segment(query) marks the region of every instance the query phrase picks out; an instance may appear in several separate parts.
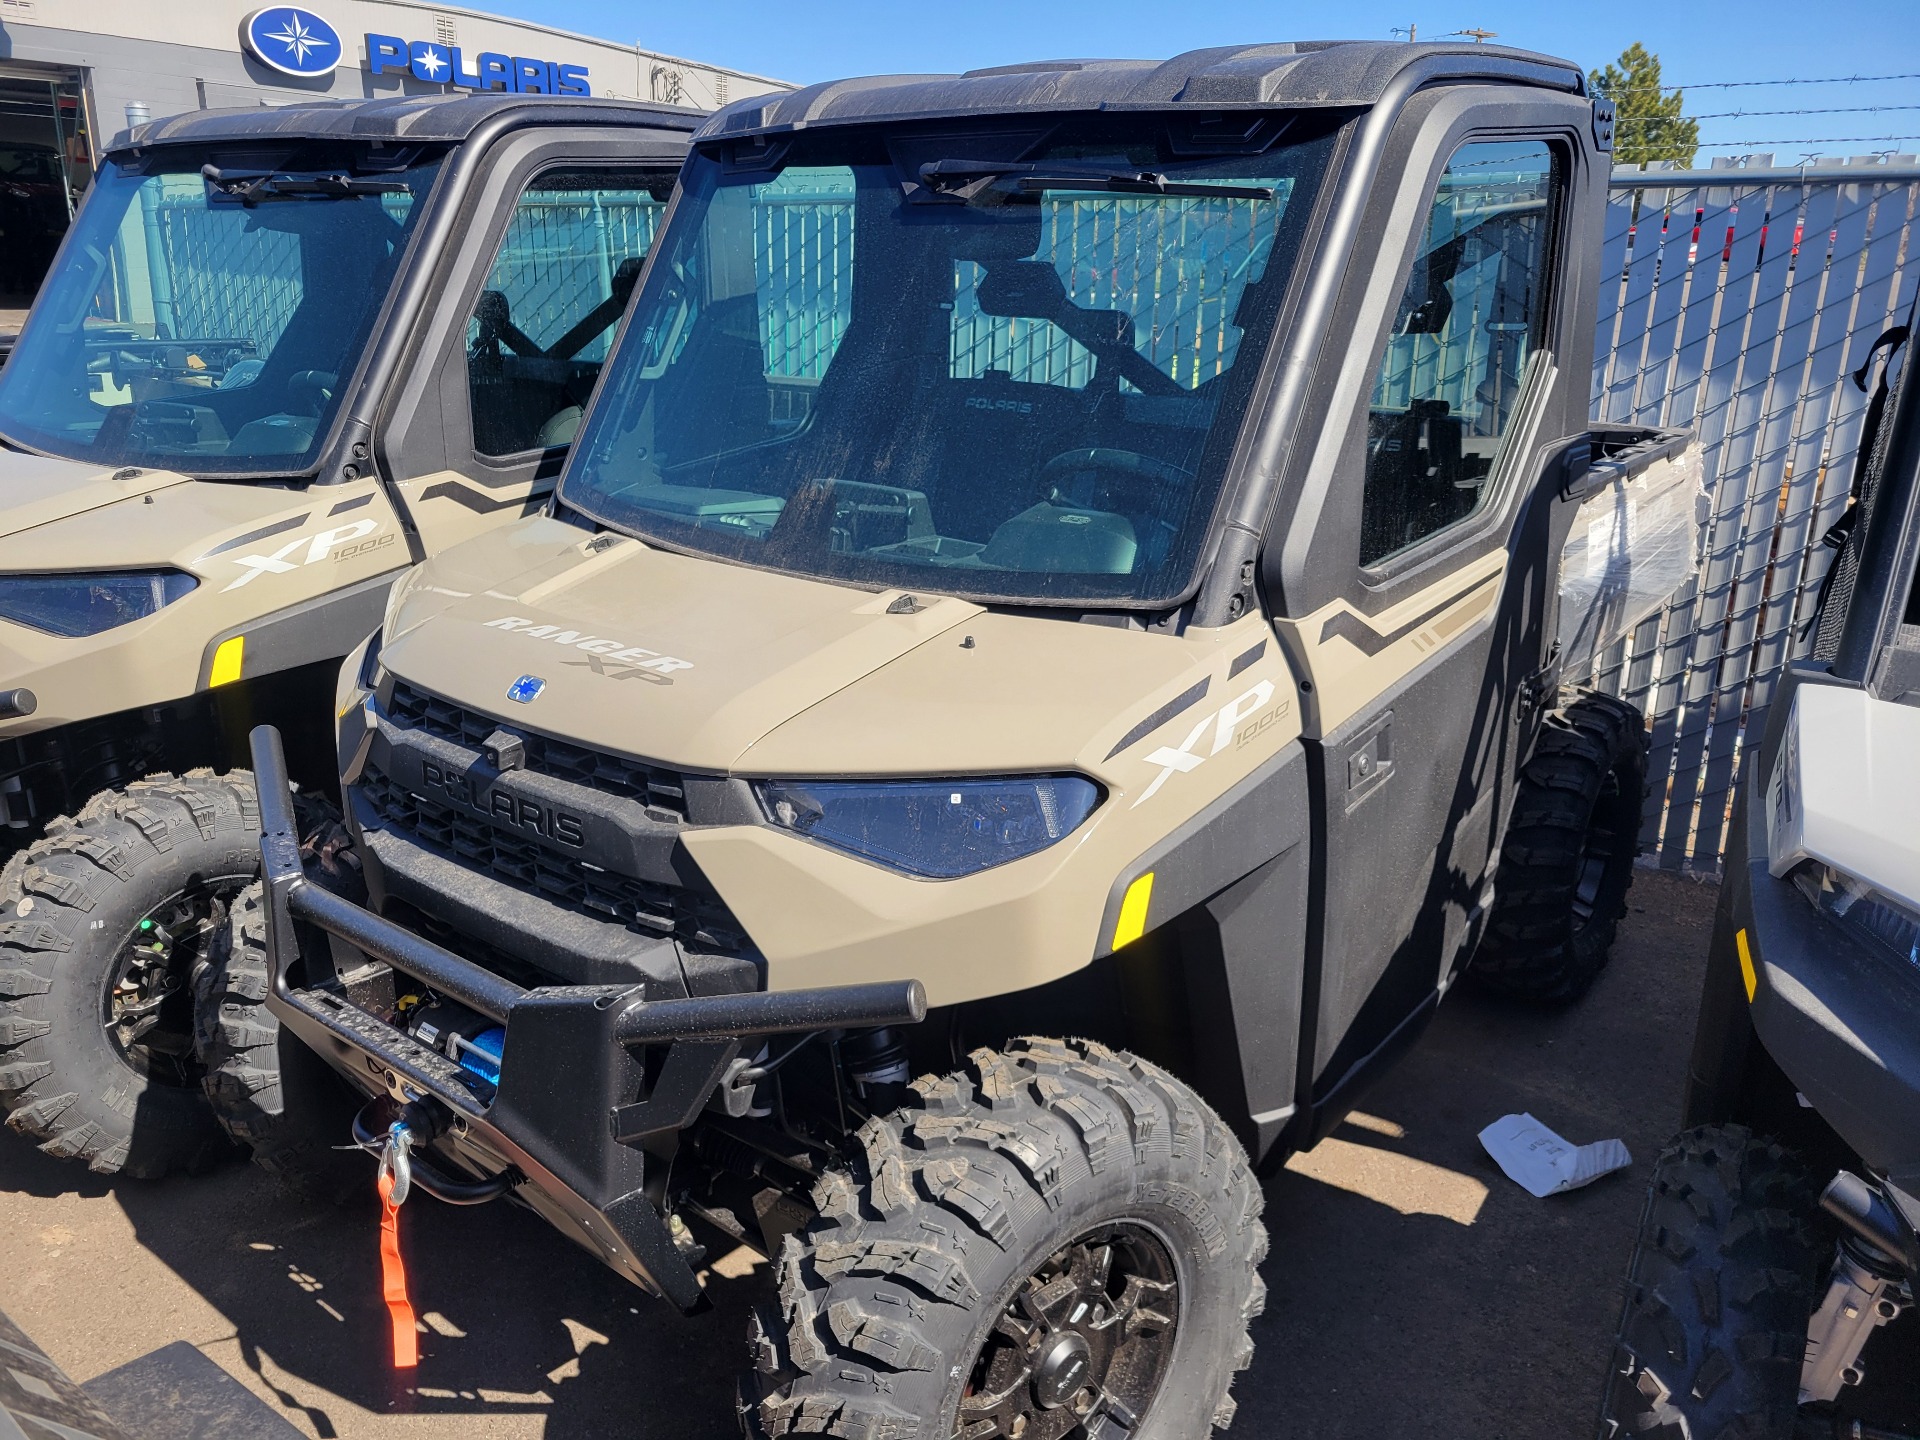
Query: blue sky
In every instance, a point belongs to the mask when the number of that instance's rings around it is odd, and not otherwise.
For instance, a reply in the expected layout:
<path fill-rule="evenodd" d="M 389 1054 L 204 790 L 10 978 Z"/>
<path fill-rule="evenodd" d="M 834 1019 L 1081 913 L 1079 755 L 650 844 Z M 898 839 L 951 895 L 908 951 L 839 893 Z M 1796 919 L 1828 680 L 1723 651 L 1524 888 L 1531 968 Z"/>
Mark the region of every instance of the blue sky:
<path fill-rule="evenodd" d="M 1390 38 L 1391 29 L 1416 24 L 1423 40 L 1471 26 L 1497 31 L 1502 43 L 1562 54 L 1593 68 L 1638 39 L 1662 56 L 1667 81 L 1690 84 L 1920 72 L 1920 25 L 1915 25 L 1913 0 L 1823 0 L 1815 5 L 1757 0 L 1738 5 L 1683 3 L 1576 5 L 1557 0 L 1354 0 L 1337 7 L 1217 1 L 1168 5 L 1164 0 L 907 0 L 740 0 L 636 6 L 629 0 L 467 0 L 480 8 L 799 83 L 871 73 L 944 71 L 1058 56 L 1162 56 L 1205 45 L 1296 38 Z M 1785 161 L 1812 152 L 1920 151 L 1920 141 L 1813 143 L 1828 137 L 1920 136 L 1920 79 L 1885 82 L 1698 89 L 1687 96 L 1690 114 L 1748 111 L 1743 117 L 1703 120 L 1703 141 L 1796 141 L 1766 146 Z M 1761 116 L 1753 111 L 1900 105 L 1873 113 Z M 1724 146 L 1702 155 L 1738 153 Z"/>

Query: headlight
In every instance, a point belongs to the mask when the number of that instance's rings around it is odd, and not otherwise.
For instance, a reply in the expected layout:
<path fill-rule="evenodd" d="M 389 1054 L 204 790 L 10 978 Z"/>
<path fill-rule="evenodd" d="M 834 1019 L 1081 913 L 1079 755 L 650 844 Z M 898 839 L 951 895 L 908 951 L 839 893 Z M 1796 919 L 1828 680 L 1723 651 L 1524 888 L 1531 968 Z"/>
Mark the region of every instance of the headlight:
<path fill-rule="evenodd" d="M 1911 906 L 1875 890 L 1852 877 L 1818 862 L 1807 862 L 1792 872 L 1792 882 L 1823 914 L 1864 941 L 1890 951 L 1912 963 L 1920 964 L 1920 914 Z"/>
<path fill-rule="evenodd" d="M 968 875 L 1036 853 L 1068 835 L 1085 820 L 1101 799 L 1100 787 L 1082 776 L 1062 776 L 886 782 L 766 781 L 755 786 L 766 815 L 776 825 L 855 856 L 916 876 L 943 879 Z"/>
<path fill-rule="evenodd" d="M 90 636 L 151 616 L 193 590 L 199 582 L 186 572 L 168 569 L 110 574 L 20 574 L 0 576 L 0 617 L 43 632 L 70 638 Z"/>

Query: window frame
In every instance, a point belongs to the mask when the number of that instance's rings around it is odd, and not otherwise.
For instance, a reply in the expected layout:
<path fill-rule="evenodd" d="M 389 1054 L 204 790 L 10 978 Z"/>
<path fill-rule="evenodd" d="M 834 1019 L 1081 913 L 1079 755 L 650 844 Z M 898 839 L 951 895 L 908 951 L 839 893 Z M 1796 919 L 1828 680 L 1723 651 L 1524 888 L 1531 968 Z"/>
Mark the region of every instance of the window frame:
<path fill-rule="evenodd" d="M 1431 217 L 1442 179 L 1459 153 L 1473 145 L 1539 143 L 1548 151 L 1552 163 L 1550 210 L 1545 236 L 1545 284 L 1518 390 L 1478 504 L 1472 511 L 1371 562 L 1356 559 L 1358 572 L 1370 586 L 1387 584 L 1454 548 L 1455 537 L 1476 536 L 1485 529 L 1481 522 L 1504 514 L 1515 492 L 1516 455 L 1529 454 L 1543 404 L 1552 389 L 1559 365 L 1561 305 L 1565 282 L 1564 245 L 1572 185 L 1572 156 L 1565 139 L 1528 132 L 1532 127 L 1519 127 L 1518 131 L 1475 129 L 1448 144 L 1445 161 L 1428 179 L 1424 216 Z M 1400 285 L 1393 295 L 1386 331 L 1377 337 L 1361 401 L 1363 415 L 1371 410 L 1371 399 L 1393 338 L 1392 321 L 1406 292 L 1427 232 L 1424 223 L 1404 257 Z M 1366 455 L 1361 456 L 1361 516 L 1365 513 Z"/>
<path fill-rule="evenodd" d="M 1342 279 L 1319 326 L 1314 367 L 1298 411 L 1310 423 L 1259 437 L 1281 466 L 1260 524 L 1259 582 L 1265 610 L 1276 620 L 1301 620 L 1339 602 L 1361 616 L 1381 615 L 1464 567 L 1506 547 L 1548 447 L 1588 426 L 1587 356 L 1565 361 L 1566 336 L 1586 337 L 1593 310 L 1598 256 L 1584 253 L 1594 207 L 1604 196 L 1606 157 L 1591 154 L 1591 104 L 1578 95 L 1523 91 L 1478 83 L 1432 87 L 1412 97 L 1399 113 L 1372 173 L 1352 180 L 1361 187 L 1361 244 L 1341 261 Z M 1552 361 L 1537 364 L 1532 392 L 1522 398 L 1490 500 L 1472 515 L 1369 568 L 1358 561 L 1368 402 L 1440 177 L 1458 146 L 1476 141 L 1543 141 L 1569 160 L 1541 348 Z"/>
<path fill-rule="evenodd" d="M 565 454 L 571 445 L 530 446 L 495 454 L 481 449 L 476 428 L 467 336 L 479 301 L 504 254 L 518 207 L 526 195 L 537 187 L 544 176 L 577 171 L 625 171 L 637 175 L 663 176 L 664 168 L 654 163 L 628 157 L 591 158 L 576 156 L 552 156 L 534 166 L 511 186 L 512 202 L 503 208 L 490 232 L 487 259 L 473 271 L 471 291 L 457 331 L 458 358 L 465 390 L 464 416 L 466 445 L 476 463 L 494 470 L 514 468 Z M 606 361 L 611 357 L 625 320 L 624 313 L 609 329 Z M 655 239 L 662 229 L 670 200 L 661 202 L 661 213 L 654 226 Z"/>
<path fill-rule="evenodd" d="M 507 206 L 540 174 L 558 168 L 630 167 L 659 174 L 665 183 L 678 175 L 689 135 L 672 129 L 594 124 L 555 133 L 554 129 L 512 128 L 479 149 L 455 150 L 455 160 L 471 179 L 447 222 L 470 240 L 442 246 L 430 296 L 395 360 L 394 382 L 386 387 L 372 430 L 378 471 L 392 483 L 443 472 L 457 473 L 488 491 L 507 491 L 531 479 L 543 496 L 557 476 L 566 450 L 535 450 L 502 457 L 481 456 L 473 446 L 465 339 L 470 316 L 501 247 L 511 215 Z M 625 316 L 614 329 L 614 346 L 625 326 Z"/>

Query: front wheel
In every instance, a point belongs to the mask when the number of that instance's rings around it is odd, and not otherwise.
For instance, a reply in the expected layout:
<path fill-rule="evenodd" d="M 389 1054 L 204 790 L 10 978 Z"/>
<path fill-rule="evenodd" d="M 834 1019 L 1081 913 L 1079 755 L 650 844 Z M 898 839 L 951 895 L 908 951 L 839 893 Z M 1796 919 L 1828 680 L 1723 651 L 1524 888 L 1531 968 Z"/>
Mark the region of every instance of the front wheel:
<path fill-rule="evenodd" d="M 1819 1248 L 1805 1219 L 1816 1203 L 1807 1173 L 1780 1146 L 1736 1126 L 1693 1129 L 1677 1138 L 1657 1161 L 1628 1275 L 1627 1293 L 1602 1408 L 1600 1434 L 1667 1440 L 1793 1440 Z"/>
<path fill-rule="evenodd" d="M 196 1016 L 208 1098 L 223 1130 L 249 1151 L 255 1163 L 297 1194 L 335 1204 L 346 1204 L 371 1190 L 373 1174 L 365 1154 L 346 1148 L 356 1111 L 366 1102 L 322 1058 L 282 1026 L 265 1004 L 270 987 L 263 883 L 253 883 L 234 900 L 228 930 L 209 963 L 194 974 Z M 359 901 L 365 895 L 356 870 L 337 861 L 322 839 L 302 847 L 315 855 L 314 882 Z"/>
<path fill-rule="evenodd" d="M 154 777 L 97 796 L 75 818 L 52 821 L 45 836 L 14 856 L 0 874 L 0 1103 L 10 1128 L 35 1138 L 47 1154 L 84 1161 L 96 1173 L 156 1177 L 177 1170 L 193 1171 L 230 1152 L 203 1094 L 194 1040 L 190 976 L 225 929 L 228 904 L 259 871 L 259 816 L 250 774 L 198 772 Z"/>
<path fill-rule="evenodd" d="M 974 1054 L 966 1072 L 915 1082 L 916 1103 L 861 1128 L 862 1157 L 845 1173 L 829 1173 L 816 1192 L 821 1218 L 785 1242 L 778 1262 L 780 1313 L 756 1316 L 750 1348 L 754 1369 L 743 1388 L 743 1424 L 755 1440 L 807 1433 L 881 1440 L 1053 1440 L 1092 1434 L 1134 1440 L 1187 1440 L 1232 1421 L 1231 1381 L 1252 1355 L 1248 1325 L 1265 1304 L 1257 1267 L 1267 1252 L 1259 1188 L 1238 1141 L 1192 1091 L 1152 1065 L 1093 1043 L 1030 1039 Z"/>

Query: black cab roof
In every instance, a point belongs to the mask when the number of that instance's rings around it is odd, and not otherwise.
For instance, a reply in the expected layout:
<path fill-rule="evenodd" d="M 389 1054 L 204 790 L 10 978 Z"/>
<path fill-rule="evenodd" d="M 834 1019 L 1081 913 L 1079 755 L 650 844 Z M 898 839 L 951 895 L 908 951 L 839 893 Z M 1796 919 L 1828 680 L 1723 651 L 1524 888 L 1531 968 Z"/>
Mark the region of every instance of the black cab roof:
<path fill-rule="evenodd" d="M 828 82 L 785 93 L 752 97 L 721 109 L 702 126 L 696 140 L 795 130 L 823 124 L 870 123 L 993 114 L 1184 108 L 1215 111 L 1242 108 L 1363 107 L 1375 104 L 1403 77 L 1420 84 L 1479 80 L 1544 87 L 1577 94 L 1585 93 L 1584 73 L 1572 62 L 1521 50 L 1481 44 L 1420 44 L 1350 41 L 1300 41 L 1199 49 L 1164 60 L 1053 60 L 970 71 L 962 74 L 876 76 Z"/>
<path fill-rule="evenodd" d="M 161 145 L 218 144 L 265 139 L 302 139 L 408 143 L 465 141 L 483 124 L 508 114 L 519 124 L 585 124 L 641 126 L 688 134 L 699 126 L 705 111 L 633 101 L 492 93 L 445 93 L 352 101 L 320 100 L 284 106 L 201 110 L 156 120 L 118 133 L 106 150 L 109 156 Z"/>

